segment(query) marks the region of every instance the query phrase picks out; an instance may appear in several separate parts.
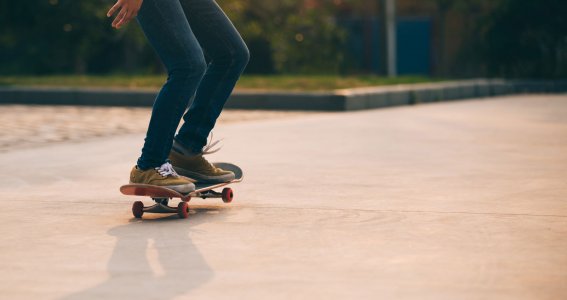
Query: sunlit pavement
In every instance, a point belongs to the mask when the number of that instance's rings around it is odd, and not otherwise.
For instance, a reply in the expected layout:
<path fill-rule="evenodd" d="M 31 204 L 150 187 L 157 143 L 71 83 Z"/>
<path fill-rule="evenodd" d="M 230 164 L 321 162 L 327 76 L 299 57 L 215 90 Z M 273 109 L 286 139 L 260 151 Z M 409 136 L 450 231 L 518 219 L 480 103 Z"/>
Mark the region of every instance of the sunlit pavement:
<path fill-rule="evenodd" d="M 0 105 L 0 152 L 12 151 L 18 149 L 42 146 L 46 144 L 76 142 L 94 138 L 132 133 L 145 133 L 151 113 L 151 108 L 131 107 L 66 106 L 55 105 Z M 218 121 L 220 125 L 228 123 L 251 121 L 266 119 L 277 119 L 297 117 L 309 114 L 322 114 L 314 112 L 290 111 L 241 110 L 225 110 Z"/>
<path fill-rule="evenodd" d="M 529 95 L 444 103 L 340 114 L 307 115 L 300 118 L 255 121 L 220 126 L 215 135 L 225 139 L 223 150 L 211 159 L 238 163 L 245 171 L 245 181 L 235 186 L 235 201 L 227 205 L 218 200 L 191 200 L 191 217 L 183 220 L 168 215 L 144 215 L 143 221 L 132 218 L 130 204 L 141 198 L 122 196 L 117 188 L 127 181 L 129 171 L 136 159 L 144 137 L 139 133 L 72 143 L 63 143 L 0 153 L 2 209 L 0 213 L 0 293 L 4 299 L 435 299 L 561 299 L 567 297 L 567 95 Z"/>

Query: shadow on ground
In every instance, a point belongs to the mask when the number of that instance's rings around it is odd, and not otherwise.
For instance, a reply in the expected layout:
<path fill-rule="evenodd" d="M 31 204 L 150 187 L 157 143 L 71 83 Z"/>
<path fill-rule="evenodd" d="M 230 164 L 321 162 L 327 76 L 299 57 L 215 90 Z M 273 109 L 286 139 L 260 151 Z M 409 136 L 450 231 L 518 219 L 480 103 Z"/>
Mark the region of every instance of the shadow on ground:
<path fill-rule="evenodd" d="M 143 220 L 133 219 L 127 224 L 118 226 L 109 230 L 108 234 L 116 237 L 116 244 L 107 265 L 108 279 L 100 284 L 82 291 L 60 298 L 65 300 L 78 299 L 104 299 L 111 295 L 115 298 L 126 299 L 144 299 L 159 292 L 159 299 L 171 299 L 177 296 L 182 295 L 202 285 L 212 279 L 214 273 L 192 241 L 190 237 L 191 232 L 195 232 L 194 227 L 205 222 L 218 222 L 224 219 L 229 208 L 208 206 L 191 206 L 189 219 L 181 219 L 176 215 L 145 214 Z"/>

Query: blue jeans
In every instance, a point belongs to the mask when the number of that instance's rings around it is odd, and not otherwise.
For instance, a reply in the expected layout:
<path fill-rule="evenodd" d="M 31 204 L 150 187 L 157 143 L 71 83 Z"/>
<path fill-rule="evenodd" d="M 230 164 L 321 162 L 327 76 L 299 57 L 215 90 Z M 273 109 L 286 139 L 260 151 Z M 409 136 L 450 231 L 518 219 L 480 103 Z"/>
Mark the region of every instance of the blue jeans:
<path fill-rule="evenodd" d="M 150 121 L 141 156 L 136 164 L 143 170 L 157 167 L 166 162 L 174 139 L 193 153 L 200 153 L 206 144 L 208 136 L 241 74 L 249 61 L 249 53 L 248 48 L 231 22 L 214 0 L 144 0 L 137 17 L 138 22 L 150 43 L 166 67 L 169 77 L 155 100 Z M 183 116 L 184 122 L 177 135 L 175 135 L 179 122 Z M 186 113 L 191 97 L 195 97 Z M 208 64 L 205 59 L 205 54 L 209 60 Z"/>

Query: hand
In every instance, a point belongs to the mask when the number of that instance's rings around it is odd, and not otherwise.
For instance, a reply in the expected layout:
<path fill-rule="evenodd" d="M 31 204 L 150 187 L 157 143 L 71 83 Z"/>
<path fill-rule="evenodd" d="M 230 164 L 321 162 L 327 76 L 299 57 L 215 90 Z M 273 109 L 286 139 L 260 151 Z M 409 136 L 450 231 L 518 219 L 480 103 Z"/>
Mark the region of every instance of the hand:
<path fill-rule="evenodd" d="M 120 10 L 116 16 L 112 23 L 112 27 L 119 29 L 123 25 L 129 22 L 132 18 L 136 17 L 139 10 L 142 4 L 142 0 L 118 0 L 114 6 L 107 12 L 107 17 L 111 17 L 116 11 Z"/>

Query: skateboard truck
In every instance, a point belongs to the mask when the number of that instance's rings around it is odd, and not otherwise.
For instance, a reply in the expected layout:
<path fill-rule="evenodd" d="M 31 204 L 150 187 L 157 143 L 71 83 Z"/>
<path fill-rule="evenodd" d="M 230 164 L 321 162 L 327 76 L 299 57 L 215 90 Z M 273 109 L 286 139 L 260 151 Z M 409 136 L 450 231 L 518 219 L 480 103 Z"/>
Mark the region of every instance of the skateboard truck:
<path fill-rule="evenodd" d="M 133 216 L 140 219 L 145 212 L 152 213 L 177 213 L 180 218 L 188 218 L 189 207 L 188 203 L 191 199 L 193 197 L 205 199 L 212 198 L 221 198 L 225 204 L 233 201 L 234 193 L 231 188 L 224 188 L 221 193 L 213 190 L 208 190 L 200 192 L 196 191 L 186 195 L 181 194 L 175 191 L 166 188 L 153 186 L 147 186 L 131 184 L 132 185 L 126 185 L 121 187 L 121 193 L 129 195 L 150 196 L 155 203 L 154 205 L 148 206 L 144 206 L 143 201 L 137 201 L 133 203 L 132 210 Z M 181 200 L 177 207 L 169 206 L 169 200 L 174 198 L 180 198 Z M 163 196 L 158 196 L 158 194 L 163 194 Z"/>

